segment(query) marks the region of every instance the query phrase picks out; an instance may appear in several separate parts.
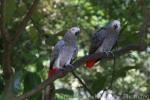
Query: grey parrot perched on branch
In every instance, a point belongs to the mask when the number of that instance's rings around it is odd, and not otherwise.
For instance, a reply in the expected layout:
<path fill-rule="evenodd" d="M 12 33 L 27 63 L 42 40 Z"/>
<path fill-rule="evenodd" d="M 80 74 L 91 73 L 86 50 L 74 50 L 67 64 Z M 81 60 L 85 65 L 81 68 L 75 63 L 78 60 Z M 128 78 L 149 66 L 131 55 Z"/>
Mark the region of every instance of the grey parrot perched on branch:
<path fill-rule="evenodd" d="M 117 42 L 118 38 L 118 33 L 120 32 L 121 28 L 120 22 L 119 20 L 115 20 L 113 21 L 109 24 L 97 31 L 92 39 L 91 46 L 89 52 L 89 54 L 97 53 L 102 52 L 106 52 L 104 53 L 110 52 L 111 52 L 111 51 Z M 90 59 L 92 60 L 88 60 L 86 63 L 86 67 L 88 68 L 92 68 L 97 61 L 101 59 Z"/>
<path fill-rule="evenodd" d="M 71 61 L 76 57 L 78 50 L 76 42 L 76 39 L 80 32 L 80 28 L 76 27 L 72 27 L 64 36 L 64 38 L 62 40 L 58 41 L 54 48 L 53 52 L 52 50 L 51 58 L 50 69 L 48 75 L 50 77 L 52 76 L 65 66 L 70 64 Z"/>
<path fill-rule="evenodd" d="M 71 27 L 73 28 L 69 29 L 67 33 L 65 34 L 63 39 L 57 42 L 52 52 L 51 57 L 50 68 L 48 74 L 48 78 L 50 78 L 55 75 L 55 74 L 59 72 L 59 70 L 63 69 L 65 66 L 70 65 L 71 61 L 75 58 L 78 52 L 78 48 L 77 46 L 76 39 L 80 32 L 80 28 L 76 27 Z M 44 100 L 56 100 L 55 95 L 55 87 L 53 83 L 51 83 L 45 90 L 44 96 Z"/>

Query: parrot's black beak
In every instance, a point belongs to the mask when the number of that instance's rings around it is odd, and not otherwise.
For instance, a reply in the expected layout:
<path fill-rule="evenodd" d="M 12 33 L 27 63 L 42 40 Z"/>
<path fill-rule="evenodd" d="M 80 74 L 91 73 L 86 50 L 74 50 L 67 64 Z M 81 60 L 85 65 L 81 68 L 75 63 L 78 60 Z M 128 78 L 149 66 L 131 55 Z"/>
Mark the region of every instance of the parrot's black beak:
<path fill-rule="evenodd" d="M 116 23 L 114 26 L 114 30 L 115 30 L 119 27 L 118 26 Z"/>
<path fill-rule="evenodd" d="M 78 31 L 74 34 L 77 36 L 79 35 L 80 31 Z"/>

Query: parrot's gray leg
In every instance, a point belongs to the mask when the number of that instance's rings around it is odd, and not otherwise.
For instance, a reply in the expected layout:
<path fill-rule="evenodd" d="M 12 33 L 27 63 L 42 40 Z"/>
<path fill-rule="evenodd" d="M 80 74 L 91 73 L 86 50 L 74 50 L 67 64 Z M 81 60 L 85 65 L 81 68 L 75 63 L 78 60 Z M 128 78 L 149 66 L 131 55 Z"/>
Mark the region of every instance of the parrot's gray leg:
<path fill-rule="evenodd" d="M 104 51 L 104 52 L 106 55 L 107 56 L 108 56 L 108 52 Z"/>
<path fill-rule="evenodd" d="M 73 65 L 69 64 L 67 65 L 66 65 L 58 70 L 62 71 L 60 72 L 64 73 L 65 69 L 67 66 L 72 69 L 73 69 Z M 62 77 L 66 75 L 67 74 L 63 74 L 62 76 Z"/>
<path fill-rule="evenodd" d="M 62 68 L 59 69 L 62 71 L 64 71 L 66 67 L 68 67 L 72 69 L 73 69 L 74 66 L 72 64 L 68 64 L 66 65 Z"/>
<path fill-rule="evenodd" d="M 114 58 L 114 53 L 111 51 L 104 51 L 104 53 L 108 56 L 110 53 Z"/>
<path fill-rule="evenodd" d="M 107 51 L 114 57 L 115 57 L 114 53 L 111 51 Z"/>
<path fill-rule="evenodd" d="M 69 68 L 73 69 L 74 66 L 72 64 L 68 64 L 65 66 L 69 66 Z"/>
<path fill-rule="evenodd" d="M 60 71 L 64 71 L 66 69 L 64 68 L 59 68 Z"/>
<path fill-rule="evenodd" d="M 108 51 L 104 51 L 104 52 L 106 55 L 107 57 L 109 54 L 109 52 Z"/>
<path fill-rule="evenodd" d="M 65 69 L 66 68 L 63 67 L 59 68 L 59 71 L 64 73 Z"/>

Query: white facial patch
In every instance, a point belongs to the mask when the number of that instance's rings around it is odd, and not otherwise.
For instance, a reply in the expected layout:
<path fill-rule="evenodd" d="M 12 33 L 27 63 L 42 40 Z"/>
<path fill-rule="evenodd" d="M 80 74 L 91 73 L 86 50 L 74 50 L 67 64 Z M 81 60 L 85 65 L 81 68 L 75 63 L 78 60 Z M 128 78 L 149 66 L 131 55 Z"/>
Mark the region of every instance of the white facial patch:
<path fill-rule="evenodd" d="M 75 35 L 75 33 L 80 31 L 80 28 L 78 27 L 72 27 L 71 29 L 71 33 L 74 33 Z"/>
<path fill-rule="evenodd" d="M 118 33 L 121 29 L 121 24 L 119 20 L 115 20 L 112 22 L 112 26 L 113 28 L 116 24 L 117 26 L 116 30 Z"/>

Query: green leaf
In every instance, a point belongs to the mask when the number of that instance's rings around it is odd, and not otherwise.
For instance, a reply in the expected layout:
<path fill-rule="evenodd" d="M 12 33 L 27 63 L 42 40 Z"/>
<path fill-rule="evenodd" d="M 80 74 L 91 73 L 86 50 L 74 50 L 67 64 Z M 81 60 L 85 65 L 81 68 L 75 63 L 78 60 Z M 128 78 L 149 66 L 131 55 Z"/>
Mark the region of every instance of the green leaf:
<path fill-rule="evenodd" d="M 0 100 L 6 100 L 4 99 L 5 97 L 4 91 L 1 95 L 0 93 Z"/>
<path fill-rule="evenodd" d="M 37 43 L 39 39 L 38 33 L 36 29 L 34 27 L 30 27 L 29 31 L 28 29 L 29 35 L 33 43 Z"/>
<path fill-rule="evenodd" d="M 37 10 L 33 13 L 33 17 L 31 18 L 33 18 L 35 22 L 39 23 L 44 17 L 43 13 Z"/>
<path fill-rule="evenodd" d="M 125 77 L 127 72 L 130 70 L 134 69 L 138 69 L 139 67 L 140 66 L 136 66 L 130 67 L 132 66 L 128 66 L 123 68 L 122 68 L 117 71 L 116 71 L 114 79 L 120 78 L 121 77 Z"/>
<path fill-rule="evenodd" d="M 36 65 L 36 67 L 37 71 L 41 71 L 44 67 L 43 64 L 42 59 L 38 59 Z"/>
<path fill-rule="evenodd" d="M 91 90 L 92 90 L 94 94 L 98 92 L 104 88 L 105 83 L 107 79 L 107 76 L 102 76 L 102 74 L 98 73 L 97 72 L 96 79 L 93 80 L 93 85 L 92 83 Z"/>
<path fill-rule="evenodd" d="M 57 89 L 56 92 L 57 93 L 59 93 L 67 95 L 73 95 L 74 94 L 72 90 L 64 88 L 59 88 L 61 89 Z"/>
<path fill-rule="evenodd" d="M 4 81 L 0 75 L 0 94 L 1 94 L 4 88 Z"/>
<path fill-rule="evenodd" d="M 28 72 L 27 72 L 25 77 L 24 80 L 24 92 L 26 92 L 37 87 L 41 82 L 40 76 L 36 73 Z M 38 94 L 30 98 L 29 100 L 41 100 L 42 98 L 42 97 L 41 93 L 38 93 Z"/>
<path fill-rule="evenodd" d="M 14 12 L 15 12 L 16 8 L 16 0 L 6 0 L 5 4 L 4 13 L 5 19 L 5 23 L 8 24 L 13 21 L 10 20 L 12 20 Z"/>

